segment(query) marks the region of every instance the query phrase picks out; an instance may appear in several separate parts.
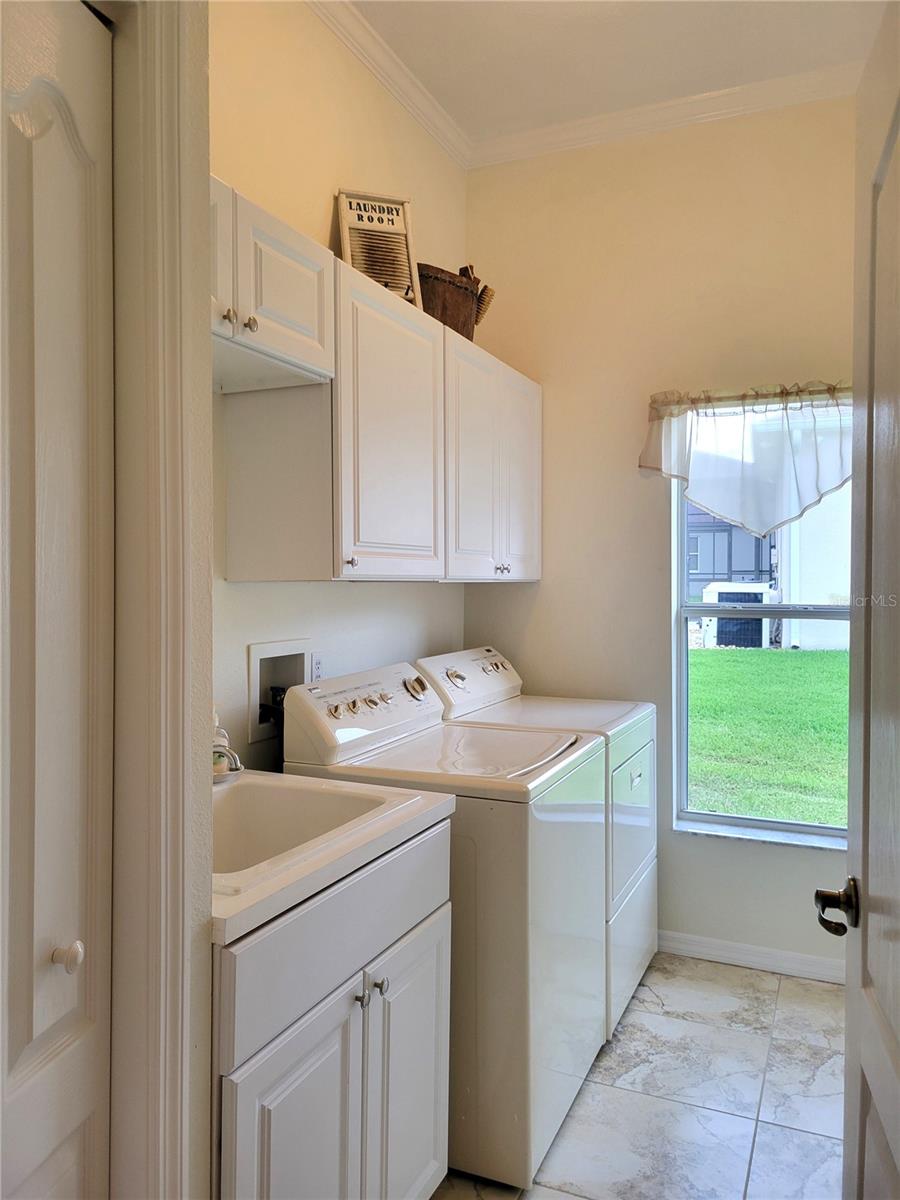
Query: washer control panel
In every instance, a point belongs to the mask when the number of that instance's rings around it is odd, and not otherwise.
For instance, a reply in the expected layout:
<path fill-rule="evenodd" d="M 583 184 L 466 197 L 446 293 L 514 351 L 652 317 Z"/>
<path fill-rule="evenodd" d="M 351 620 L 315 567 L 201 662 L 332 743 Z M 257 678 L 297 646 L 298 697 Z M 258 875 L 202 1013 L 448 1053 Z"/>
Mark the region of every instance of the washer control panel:
<path fill-rule="evenodd" d="M 424 678 L 428 680 L 443 702 L 445 720 L 458 717 L 520 694 L 522 689 L 522 680 L 510 661 L 492 645 L 475 648 L 419 660 L 417 667 Z"/>
<path fill-rule="evenodd" d="M 433 687 L 418 669 L 407 663 L 399 663 L 371 671 L 316 681 L 289 689 L 285 697 L 285 760 L 289 762 L 330 764 L 367 753 L 409 734 L 440 723 L 444 706 Z"/>

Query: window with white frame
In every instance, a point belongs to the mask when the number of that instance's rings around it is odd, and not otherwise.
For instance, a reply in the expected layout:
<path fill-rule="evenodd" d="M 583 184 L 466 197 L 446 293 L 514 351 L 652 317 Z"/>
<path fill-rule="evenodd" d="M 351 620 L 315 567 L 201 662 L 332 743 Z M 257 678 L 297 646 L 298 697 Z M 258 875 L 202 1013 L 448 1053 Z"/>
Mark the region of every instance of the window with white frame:
<path fill-rule="evenodd" d="M 675 483 L 677 502 L 676 595 L 678 817 L 791 830 L 844 831 L 847 823 L 847 779 L 850 593 L 850 485 L 849 481 L 798 517 L 761 538 L 692 504 L 684 495 L 684 483 Z"/>

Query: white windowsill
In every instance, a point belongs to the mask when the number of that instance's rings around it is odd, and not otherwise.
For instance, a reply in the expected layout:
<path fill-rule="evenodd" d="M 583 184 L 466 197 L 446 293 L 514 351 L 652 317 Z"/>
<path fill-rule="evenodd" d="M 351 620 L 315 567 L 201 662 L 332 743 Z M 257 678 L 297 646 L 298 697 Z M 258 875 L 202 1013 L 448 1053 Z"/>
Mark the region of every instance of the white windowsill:
<path fill-rule="evenodd" d="M 847 838 L 844 833 L 781 830 L 749 825 L 740 825 L 712 820 L 677 817 L 674 824 L 675 832 L 773 844 L 794 845 L 846 852 Z"/>

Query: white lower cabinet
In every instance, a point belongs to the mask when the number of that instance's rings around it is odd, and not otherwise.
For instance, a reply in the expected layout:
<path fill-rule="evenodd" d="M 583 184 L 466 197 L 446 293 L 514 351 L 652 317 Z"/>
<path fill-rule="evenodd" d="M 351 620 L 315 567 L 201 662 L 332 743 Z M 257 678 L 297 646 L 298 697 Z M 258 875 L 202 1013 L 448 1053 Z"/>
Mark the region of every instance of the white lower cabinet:
<path fill-rule="evenodd" d="M 362 993 L 363 975 L 359 973 L 222 1082 L 222 1197 L 282 1198 L 286 1200 L 353 1200 L 360 1196 L 364 1014 L 358 998 Z"/>
<path fill-rule="evenodd" d="M 227 1200 L 354 1200 L 426 1200 L 443 1179 L 447 1166 L 449 1024 L 450 906 L 448 901 L 378 957 L 354 975 L 221 1082 L 221 1196 Z"/>
<path fill-rule="evenodd" d="M 447 1172 L 450 979 L 450 907 L 449 902 L 367 968 L 364 984 L 372 996 L 367 1015 L 365 1151 L 363 1161 L 363 1195 L 369 1200 L 430 1196 Z"/>

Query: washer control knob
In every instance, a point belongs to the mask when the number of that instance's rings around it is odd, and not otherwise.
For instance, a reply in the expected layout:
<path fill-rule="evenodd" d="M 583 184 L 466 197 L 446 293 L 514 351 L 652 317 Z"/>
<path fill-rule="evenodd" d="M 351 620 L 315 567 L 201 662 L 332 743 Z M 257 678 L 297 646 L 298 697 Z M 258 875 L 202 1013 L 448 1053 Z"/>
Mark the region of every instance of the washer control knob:
<path fill-rule="evenodd" d="M 449 668 L 447 671 L 447 678 L 453 685 L 460 688 L 464 686 L 467 677 L 462 672 L 455 668 Z"/>
<path fill-rule="evenodd" d="M 482 671 L 486 674 L 491 674 L 493 670 L 492 664 L 488 662 L 482 665 Z"/>
<path fill-rule="evenodd" d="M 379 693 L 379 699 L 385 704 L 390 704 L 393 699 L 393 693 L 383 691 Z"/>
<path fill-rule="evenodd" d="M 328 710 L 329 716 L 333 719 L 340 719 L 344 714 L 344 709 L 343 704 L 338 703 L 328 705 Z"/>
<path fill-rule="evenodd" d="M 491 667 L 494 672 L 499 672 L 501 669 L 500 661 L 494 659 L 491 663 Z"/>
<path fill-rule="evenodd" d="M 427 686 L 420 676 L 404 679 L 403 684 L 405 689 L 410 696 L 417 701 L 421 702 L 424 698 L 425 693 Z"/>
<path fill-rule="evenodd" d="M 370 695 L 365 698 L 365 702 L 368 707 L 372 709 L 375 709 L 379 707 L 378 699 L 374 695 Z"/>
<path fill-rule="evenodd" d="M 355 698 L 349 701 L 347 706 L 350 713 L 355 715 L 359 713 L 360 709 L 360 703 L 359 699 Z"/>

